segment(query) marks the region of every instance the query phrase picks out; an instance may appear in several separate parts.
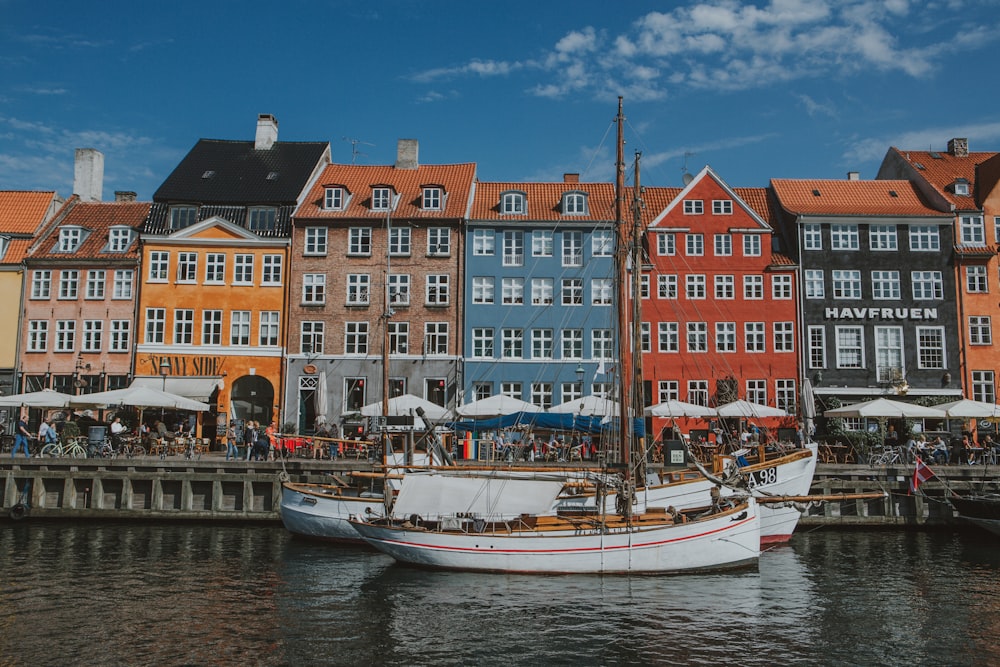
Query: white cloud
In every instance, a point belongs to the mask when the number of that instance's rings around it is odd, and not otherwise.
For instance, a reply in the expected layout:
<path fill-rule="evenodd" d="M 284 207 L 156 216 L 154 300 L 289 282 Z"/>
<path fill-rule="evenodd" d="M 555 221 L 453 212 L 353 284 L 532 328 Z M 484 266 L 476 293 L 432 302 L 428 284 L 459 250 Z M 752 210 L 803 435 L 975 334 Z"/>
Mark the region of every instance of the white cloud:
<path fill-rule="evenodd" d="M 1000 142 L 1000 122 L 963 124 L 949 127 L 933 127 L 909 131 L 895 136 L 857 138 L 844 153 L 844 157 L 847 162 L 858 162 L 881 161 L 889 146 L 895 147 L 903 151 L 910 150 L 946 150 L 948 140 L 957 137 L 963 137 L 969 140 L 970 150 L 977 151 L 976 145 L 985 146 Z"/>

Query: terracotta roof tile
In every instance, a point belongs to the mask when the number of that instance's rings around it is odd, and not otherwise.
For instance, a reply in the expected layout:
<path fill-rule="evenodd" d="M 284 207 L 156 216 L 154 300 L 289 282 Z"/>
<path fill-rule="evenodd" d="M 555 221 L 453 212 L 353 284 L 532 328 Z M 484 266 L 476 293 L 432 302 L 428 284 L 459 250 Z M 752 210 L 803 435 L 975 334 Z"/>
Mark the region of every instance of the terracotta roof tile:
<path fill-rule="evenodd" d="M 893 147 L 889 150 L 897 152 L 899 158 L 910 164 L 916 172 L 959 210 L 978 210 L 975 195 L 976 166 L 997 155 L 997 152 L 970 152 L 965 156 L 957 156 L 947 152 L 923 151 L 906 151 Z M 965 178 L 969 184 L 969 195 L 955 195 L 953 184 L 957 178 Z"/>
<path fill-rule="evenodd" d="M 569 223 L 577 221 L 611 221 L 615 220 L 614 201 L 614 185 L 608 183 L 553 182 L 479 182 L 477 186 L 470 220 L 523 221 L 559 221 Z M 500 210 L 501 195 L 509 191 L 518 191 L 526 194 L 527 208 L 526 215 L 502 214 Z M 560 209 L 564 193 L 575 191 L 587 193 L 587 214 L 566 214 Z M 627 205 L 623 210 L 623 218 L 628 216 Z"/>
<path fill-rule="evenodd" d="M 925 216 L 942 217 L 943 213 L 930 207 L 923 199 L 914 185 L 908 181 L 898 180 L 825 180 L 803 179 L 772 179 L 771 185 L 782 207 L 791 214 L 798 215 L 884 216 Z"/>
<path fill-rule="evenodd" d="M 147 202 L 77 202 L 48 228 L 31 253 L 31 259 L 91 259 L 98 258 L 115 259 L 134 258 L 138 256 L 137 243 L 138 233 L 135 234 L 131 244 L 125 252 L 107 252 L 109 230 L 116 226 L 127 226 L 138 232 L 150 211 L 151 204 Z M 79 226 L 89 231 L 75 253 L 54 252 L 59 242 L 60 229 L 67 226 Z"/>
<path fill-rule="evenodd" d="M 28 250 L 33 240 L 29 238 L 14 238 L 9 243 L 6 252 L 0 258 L 0 264 L 6 265 L 15 264 L 20 264 L 26 255 Z"/>
<path fill-rule="evenodd" d="M 955 245 L 954 248 L 956 254 L 966 257 L 979 257 L 990 258 L 997 255 L 997 246 L 993 245 L 978 246 L 962 245 Z"/>
<path fill-rule="evenodd" d="M 0 191 L 0 232 L 19 234 L 35 234 L 45 221 L 47 215 L 57 202 L 55 191 Z"/>

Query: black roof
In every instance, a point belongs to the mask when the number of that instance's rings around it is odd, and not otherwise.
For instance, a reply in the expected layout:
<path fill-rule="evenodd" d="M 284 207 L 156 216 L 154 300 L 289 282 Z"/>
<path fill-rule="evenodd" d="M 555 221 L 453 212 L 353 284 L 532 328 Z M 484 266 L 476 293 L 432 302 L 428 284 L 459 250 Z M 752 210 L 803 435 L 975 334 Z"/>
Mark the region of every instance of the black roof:
<path fill-rule="evenodd" d="M 154 202 L 181 202 L 211 204 L 294 204 L 328 147 L 326 142 L 275 142 L 270 149 L 254 149 L 254 141 L 237 141 L 201 139 L 197 143 L 157 190 L 153 197 Z"/>

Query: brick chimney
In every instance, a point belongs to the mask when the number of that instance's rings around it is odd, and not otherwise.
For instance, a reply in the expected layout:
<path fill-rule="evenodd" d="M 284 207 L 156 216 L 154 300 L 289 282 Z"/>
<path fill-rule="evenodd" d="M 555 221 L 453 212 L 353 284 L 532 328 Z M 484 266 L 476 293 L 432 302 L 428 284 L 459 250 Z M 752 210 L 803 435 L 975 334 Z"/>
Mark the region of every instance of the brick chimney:
<path fill-rule="evenodd" d="M 418 140 L 414 139 L 399 139 L 397 146 L 397 156 L 395 166 L 398 169 L 416 170 L 419 165 L 418 158 L 418 148 L 419 150 Z"/>
<path fill-rule="evenodd" d="M 856 181 L 860 180 L 860 173 L 856 171 L 848 171 L 847 174 L 847 180 L 852 181 Z"/>
<path fill-rule="evenodd" d="M 258 150 L 269 150 L 277 140 L 278 136 L 278 121 L 272 114 L 259 114 L 257 123 L 254 148 Z"/>
<path fill-rule="evenodd" d="M 564 183 L 579 183 L 579 173 L 564 173 Z"/>
<path fill-rule="evenodd" d="M 948 141 L 948 153 L 956 157 L 968 157 L 969 153 L 968 140 L 967 138 L 954 138 Z"/>
<path fill-rule="evenodd" d="M 104 154 L 94 148 L 77 148 L 75 152 L 73 193 L 79 196 L 82 201 L 101 201 L 103 189 L 104 161 Z"/>
<path fill-rule="evenodd" d="M 133 191 L 115 191 L 115 202 L 132 202 L 136 201 L 137 197 L 137 193 Z"/>

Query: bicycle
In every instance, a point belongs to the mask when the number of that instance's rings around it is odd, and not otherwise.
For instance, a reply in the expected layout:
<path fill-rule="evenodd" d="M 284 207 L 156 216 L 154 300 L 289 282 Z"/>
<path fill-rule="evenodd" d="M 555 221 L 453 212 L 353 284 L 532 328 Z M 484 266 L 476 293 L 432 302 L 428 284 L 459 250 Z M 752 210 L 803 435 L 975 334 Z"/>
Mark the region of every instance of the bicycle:
<path fill-rule="evenodd" d="M 60 442 L 50 443 L 42 447 L 40 456 L 47 457 L 88 458 L 88 453 L 87 448 L 76 439 L 70 439 L 66 444 Z"/>
<path fill-rule="evenodd" d="M 136 440 L 129 438 L 122 438 L 115 450 L 115 454 L 118 456 L 123 456 L 130 458 L 145 456 L 146 452 L 145 448 Z"/>

